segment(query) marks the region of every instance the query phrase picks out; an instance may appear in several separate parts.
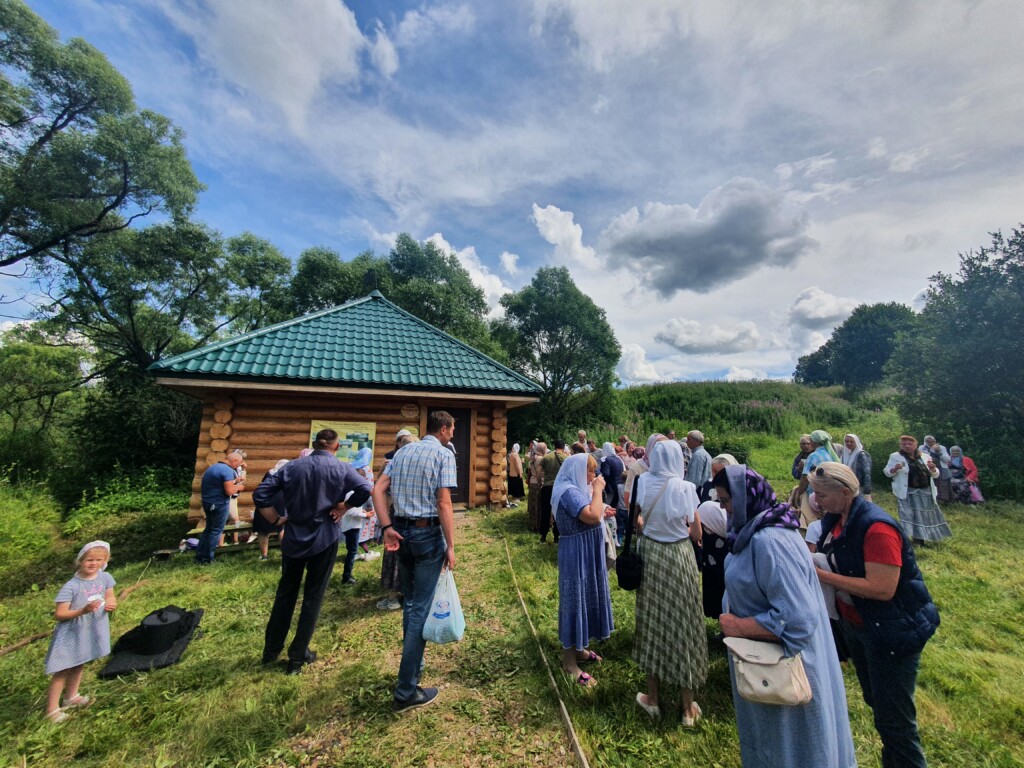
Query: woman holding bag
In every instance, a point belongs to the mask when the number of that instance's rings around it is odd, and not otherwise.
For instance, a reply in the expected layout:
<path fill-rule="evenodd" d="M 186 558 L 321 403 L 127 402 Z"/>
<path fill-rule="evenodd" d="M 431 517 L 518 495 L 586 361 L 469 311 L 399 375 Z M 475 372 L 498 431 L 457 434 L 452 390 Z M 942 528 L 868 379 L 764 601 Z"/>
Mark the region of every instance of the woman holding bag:
<path fill-rule="evenodd" d="M 639 552 L 643 563 L 643 579 L 636 593 L 636 628 L 633 653 L 635 661 L 647 673 L 647 692 L 636 694 L 637 704 L 652 717 L 660 716 L 659 691 L 661 684 L 680 686 L 682 694 L 682 723 L 690 728 L 701 718 L 701 709 L 694 699 L 694 690 L 706 681 L 708 666 L 707 640 L 704 628 L 698 572 L 693 548 L 689 541 L 691 526 L 699 530 L 700 520 L 696 513 L 698 501 L 694 484 L 685 480 L 681 446 L 676 441 L 661 441 L 654 446 L 650 470 L 638 479 L 637 504 L 643 515 Z"/>
<path fill-rule="evenodd" d="M 713 478 L 718 498 L 729 516 L 732 553 L 726 558 L 726 610 L 719 619 L 725 638 L 738 637 L 781 644 L 784 657 L 800 655 L 813 698 L 801 705 L 760 704 L 742 697 L 738 691 L 735 663 L 732 652 L 728 654 L 743 766 L 750 768 L 786 768 L 810 764 L 818 768 L 855 768 L 857 763 L 850 730 L 843 677 L 833 645 L 827 612 L 810 554 L 798 532 L 799 522 L 791 506 L 779 502 L 765 478 L 743 465 L 728 466 Z"/>
<path fill-rule="evenodd" d="M 558 623 L 559 638 L 563 648 L 562 668 L 579 686 L 590 687 L 597 684 L 594 678 L 579 668 L 579 663 L 600 662 L 602 657 L 588 649 L 591 639 L 605 640 L 609 637 L 614 627 L 605 553 L 605 543 L 602 518 L 614 516 L 614 509 L 605 506 L 602 499 L 604 479 L 596 475 L 598 464 L 595 458 L 586 454 L 576 454 L 565 459 L 560 468 L 552 492 L 552 507 L 555 511 L 560 537 L 558 547 L 558 572 L 559 590 Z"/>

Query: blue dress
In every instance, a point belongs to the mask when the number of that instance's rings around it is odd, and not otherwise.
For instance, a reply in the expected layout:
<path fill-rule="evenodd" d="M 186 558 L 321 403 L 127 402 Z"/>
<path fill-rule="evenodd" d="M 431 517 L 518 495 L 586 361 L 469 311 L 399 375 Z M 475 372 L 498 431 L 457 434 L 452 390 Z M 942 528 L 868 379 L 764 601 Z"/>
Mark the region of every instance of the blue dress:
<path fill-rule="evenodd" d="M 579 521 L 578 514 L 591 503 L 591 497 L 574 488 L 569 488 L 562 495 L 555 515 L 560 536 L 558 548 L 559 598 L 558 620 L 559 624 L 559 639 L 563 648 L 585 649 L 593 638 L 603 640 L 609 637 L 614 627 L 605 554 L 603 524 L 588 525 Z"/>
<path fill-rule="evenodd" d="M 58 621 L 52 635 L 45 662 L 45 674 L 51 674 L 79 666 L 110 654 L 110 636 L 109 613 L 102 608 L 66 621 Z M 102 571 L 93 579 L 81 579 L 76 575 L 60 589 L 54 603 L 69 603 L 70 610 L 80 610 L 91 599 L 102 598 L 107 590 L 115 586 L 115 581 L 109 573 Z"/>
<path fill-rule="evenodd" d="M 857 764 L 849 725 L 845 688 L 819 583 L 809 552 L 797 531 L 770 526 L 757 532 L 740 552 L 729 555 L 725 561 L 726 609 L 740 618 L 754 617 L 761 626 L 780 637 L 788 657 L 800 651 L 813 694 L 812 702 L 801 706 L 764 705 L 744 700 L 737 692 L 731 654 L 730 671 L 743 766 L 763 768 L 786 768 L 805 765 L 820 768 L 855 768 Z"/>

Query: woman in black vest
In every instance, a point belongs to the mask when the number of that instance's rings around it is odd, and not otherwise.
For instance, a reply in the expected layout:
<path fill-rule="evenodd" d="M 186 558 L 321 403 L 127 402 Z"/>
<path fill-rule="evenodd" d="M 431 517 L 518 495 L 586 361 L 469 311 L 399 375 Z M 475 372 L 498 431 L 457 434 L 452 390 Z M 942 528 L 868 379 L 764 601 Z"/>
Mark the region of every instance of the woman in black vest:
<path fill-rule="evenodd" d="M 826 462 L 811 471 L 810 481 L 818 504 L 826 511 L 817 550 L 826 554 L 831 570 L 816 569 L 821 583 L 837 589 L 837 600 L 844 636 L 867 704 L 873 709 L 875 727 L 882 739 L 882 768 L 899 767 L 925 768 L 926 764 L 918 733 L 914 695 L 921 651 L 940 623 L 938 611 L 929 594 L 916 561 L 911 543 L 896 520 L 876 505 L 860 496 L 860 486 L 854 471 L 840 463 Z"/>

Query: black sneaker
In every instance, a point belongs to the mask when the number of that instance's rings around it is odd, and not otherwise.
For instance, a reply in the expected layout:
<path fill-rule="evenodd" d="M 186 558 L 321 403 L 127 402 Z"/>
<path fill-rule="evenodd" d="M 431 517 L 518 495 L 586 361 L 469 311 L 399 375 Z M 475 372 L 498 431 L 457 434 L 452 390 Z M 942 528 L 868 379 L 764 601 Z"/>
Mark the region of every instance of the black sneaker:
<path fill-rule="evenodd" d="M 317 655 L 315 651 L 307 651 L 304 659 L 300 661 L 289 660 L 287 666 L 287 674 L 292 675 L 299 674 L 303 666 L 307 664 L 310 664 L 316 661 Z"/>
<path fill-rule="evenodd" d="M 415 694 L 409 698 L 404 700 L 394 699 L 392 706 L 393 712 L 399 713 L 430 704 L 435 701 L 438 695 L 438 689 L 433 687 L 427 688 L 417 687 Z"/>

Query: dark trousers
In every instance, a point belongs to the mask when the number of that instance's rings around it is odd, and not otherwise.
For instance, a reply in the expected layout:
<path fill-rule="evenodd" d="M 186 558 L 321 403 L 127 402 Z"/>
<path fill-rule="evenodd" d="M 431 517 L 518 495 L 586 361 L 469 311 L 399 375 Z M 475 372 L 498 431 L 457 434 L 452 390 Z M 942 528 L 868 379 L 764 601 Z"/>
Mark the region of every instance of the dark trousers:
<path fill-rule="evenodd" d="M 396 528 L 403 537 L 398 551 L 399 573 L 404 598 L 403 607 L 403 649 L 394 697 L 399 700 L 405 700 L 415 695 L 422 672 L 425 643 L 423 636 L 423 628 L 432 605 L 434 594 L 444 561 L 446 546 L 441 528 L 437 526 L 419 528 L 396 523 Z"/>
<path fill-rule="evenodd" d="M 229 502 L 213 504 L 203 504 L 204 513 L 206 518 L 206 523 L 203 531 L 200 535 L 195 557 L 196 562 L 203 564 L 213 562 L 214 554 L 227 520 L 229 509 Z"/>
<path fill-rule="evenodd" d="M 554 516 L 552 508 L 552 501 L 553 485 L 546 485 L 541 487 L 540 508 L 540 534 L 542 539 L 546 538 L 549 530 L 554 529 L 554 539 L 557 543 L 559 539 L 559 534 L 557 526 L 554 520 Z"/>
<path fill-rule="evenodd" d="M 290 627 L 304 572 L 305 578 L 302 604 L 294 638 L 288 650 L 288 659 L 294 661 L 304 661 L 320 613 L 323 597 L 332 574 L 339 544 L 336 542 L 323 551 L 307 558 L 298 558 L 282 555 L 282 571 L 269 621 L 266 629 L 263 661 L 270 661 L 277 658 L 281 652 Z"/>
<path fill-rule="evenodd" d="M 878 646 L 877 642 L 865 631 L 856 628 L 843 619 L 842 628 L 850 658 L 853 662 L 862 689 L 864 701 L 873 709 L 874 724 L 882 742 L 882 768 L 926 768 L 926 761 L 921 747 L 917 724 L 914 697 L 920 654 L 901 657 L 892 656 Z"/>
<path fill-rule="evenodd" d="M 342 579 L 345 580 L 352 577 L 354 564 L 358 551 L 359 536 L 362 528 L 354 528 L 344 532 L 346 551 Z"/>

